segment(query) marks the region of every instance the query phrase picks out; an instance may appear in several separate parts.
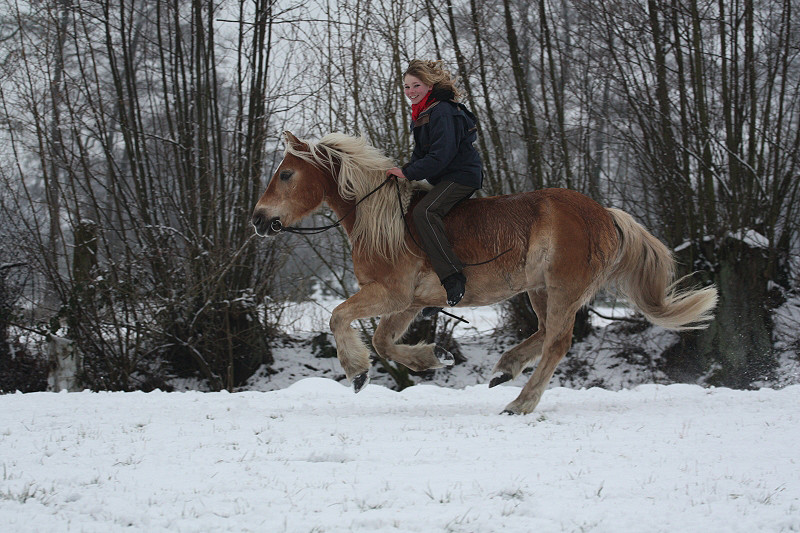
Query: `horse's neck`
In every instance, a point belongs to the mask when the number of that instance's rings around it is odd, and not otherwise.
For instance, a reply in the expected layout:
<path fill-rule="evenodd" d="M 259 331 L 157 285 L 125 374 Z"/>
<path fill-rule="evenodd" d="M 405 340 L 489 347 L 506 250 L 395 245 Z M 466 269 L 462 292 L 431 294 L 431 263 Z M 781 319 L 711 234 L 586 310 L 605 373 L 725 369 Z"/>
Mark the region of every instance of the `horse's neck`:
<path fill-rule="evenodd" d="M 336 215 L 336 219 L 341 221 L 341 225 L 350 236 L 355 220 L 355 202 L 343 199 L 340 193 L 336 179 L 332 176 L 325 192 L 325 202 Z"/>

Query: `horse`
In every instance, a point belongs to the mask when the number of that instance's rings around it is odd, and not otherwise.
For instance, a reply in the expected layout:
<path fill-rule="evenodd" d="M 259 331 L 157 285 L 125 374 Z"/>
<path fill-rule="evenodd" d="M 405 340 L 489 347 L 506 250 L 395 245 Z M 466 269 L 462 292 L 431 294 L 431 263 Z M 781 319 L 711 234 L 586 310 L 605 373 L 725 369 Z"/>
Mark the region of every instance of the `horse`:
<path fill-rule="evenodd" d="M 517 397 L 502 412 L 527 415 L 536 408 L 557 366 L 571 346 L 575 315 L 601 288 L 613 284 L 651 323 L 672 330 L 707 328 L 718 298 L 715 286 L 679 290 L 675 279 L 675 262 L 669 249 L 624 211 L 605 207 L 584 195 L 570 189 L 550 188 L 536 191 L 464 200 L 445 216 L 446 231 L 459 258 L 466 263 L 467 290 L 457 308 L 497 304 L 525 290 L 538 320 L 538 331 L 503 354 L 493 368 L 489 388 L 514 379 L 526 368 L 539 363 Z M 258 236 L 274 237 L 326 204 L 335 214 L 351 241 L 353 268 L 360 289 L 331 312 L 330 327 L 336 342 L 338 360 L 356 393 L 369 382 L 370 351 L 350 323 L 361 318 L 381 317 L 371 342 L 377 354 L 417 372 L 454 364 L 452 355 L 434 344 L 407 345 L 399 342 L 414 318 L 425 307 L 447 307 L 445 291 L 421 248 L 409 213 L 419 195 L 414 182 L 401 179 L 389 183 L 386 173 L 395 163 L 361 137 L 332 132 L 316 142 L 300 139 L 285 131 L 285 154 L 254 209 L 251 221 Z"/>

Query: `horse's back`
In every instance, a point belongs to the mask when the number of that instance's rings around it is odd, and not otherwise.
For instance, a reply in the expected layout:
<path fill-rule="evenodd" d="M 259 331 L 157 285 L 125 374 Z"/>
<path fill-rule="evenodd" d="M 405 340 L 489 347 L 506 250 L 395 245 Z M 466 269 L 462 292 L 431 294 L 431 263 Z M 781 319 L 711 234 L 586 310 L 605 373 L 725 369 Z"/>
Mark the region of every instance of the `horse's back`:
<path fill-rule="evenodd" d="M 587 254 L 612 255 L 616 245 L 616 234 L 611 217 L 601 205 L 583 194 L 568 189 L 551 188 L 505 195 L 467 199 L 455 206 L 444 219 L 447 234 L 457 255 L 466 262 L 482 262 L 508 250 L 494 264 L 501 268 L 527 262 L 535 246 L 553 251 L 565 261 L 572 261 Z M 412 201 L 410 212 L 420 199 L 421 195 Z M 408 225 L 414 226 L 409 212 Z M 418 240 L 418 233 L 413 229 L 414 238 Z"/>
<path fill-rule="evenodd" d="M 585 224 L 595 225 L 599 224 L 609 226 L 614 223 L 603 206 L 590 198 L 576 191 L 560 188 L 548 188 L 511 194 L 467 199 L 456 205 L 445 218 L 445 224 L 449 235 L 460 236 L 465 233 L 488 232 L 495 234 L 499 231 L 521 231 L 527 235 L 535 224 L 550 223 L 550 219 L 567 217 L 579 219 Z M 412 201 L 409 213 L 425 193 L 422 190 Z"/>

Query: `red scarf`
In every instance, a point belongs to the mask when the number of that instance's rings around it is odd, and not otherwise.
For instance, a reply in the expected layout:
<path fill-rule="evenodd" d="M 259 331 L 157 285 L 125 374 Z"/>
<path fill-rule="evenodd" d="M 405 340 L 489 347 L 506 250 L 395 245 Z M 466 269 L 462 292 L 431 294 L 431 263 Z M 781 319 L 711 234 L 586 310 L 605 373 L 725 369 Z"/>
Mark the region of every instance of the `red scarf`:
<path fill-rule="evenodd" d="M 412 121 L 416 121 L 419 115 L 431 104 L 436 100 L 430 98 L 432 91 L 429 91 L 420 101 L 412 105 Z"/>

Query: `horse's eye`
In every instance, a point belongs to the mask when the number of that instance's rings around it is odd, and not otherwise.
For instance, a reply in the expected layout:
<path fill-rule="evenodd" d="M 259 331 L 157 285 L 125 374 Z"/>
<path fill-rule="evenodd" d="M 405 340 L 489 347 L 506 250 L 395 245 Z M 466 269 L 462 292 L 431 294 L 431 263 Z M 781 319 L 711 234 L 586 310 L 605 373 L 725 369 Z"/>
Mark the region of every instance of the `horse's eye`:
<path fill-rule="evenodd" d="M 282 181 L 287 181 L 291 178 L 295 171 L 286 169 L 280 172 L 279 176 Z"/>

